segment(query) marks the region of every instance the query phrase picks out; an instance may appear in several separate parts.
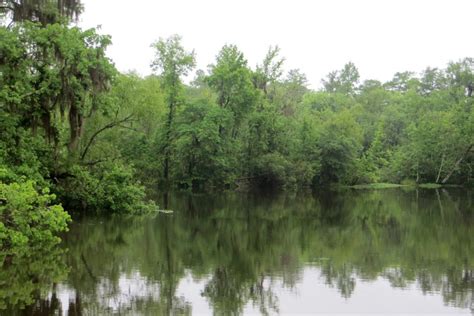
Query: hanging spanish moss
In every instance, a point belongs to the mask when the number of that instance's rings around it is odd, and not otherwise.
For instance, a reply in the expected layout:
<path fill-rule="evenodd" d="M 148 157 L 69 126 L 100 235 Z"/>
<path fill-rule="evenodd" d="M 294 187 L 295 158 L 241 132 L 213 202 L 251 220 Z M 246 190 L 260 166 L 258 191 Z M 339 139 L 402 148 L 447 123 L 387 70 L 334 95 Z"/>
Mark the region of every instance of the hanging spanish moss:
<path fill-rule="evenodd" d="M 76 20 L 83 10 L 83 7 L 80 0 L 0 0 L 0 14 L 6 15 L 13 22 L 19 22 L 27 20 L 35 22 L 39 22 L 43 25 L 55 23 L 63 19 Z"/>

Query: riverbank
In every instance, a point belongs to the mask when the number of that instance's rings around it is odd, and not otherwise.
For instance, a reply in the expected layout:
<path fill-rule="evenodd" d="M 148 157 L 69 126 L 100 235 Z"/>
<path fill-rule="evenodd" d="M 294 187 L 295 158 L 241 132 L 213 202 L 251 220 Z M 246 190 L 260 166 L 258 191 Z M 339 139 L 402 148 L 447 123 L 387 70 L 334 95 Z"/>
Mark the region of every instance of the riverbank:
<path fill-rule="evenodd" d="M 461 185 L 456 185 L 448 184 L 450 185 L 445 185 L 434 183 L 412 184 L 405 184 L 385 183 L 374 183 L 370 184 L 364 184 L 345 186 L 341 186 L 342 188 L 359 189 L 379 189 L 402 188 L 415 188 L 432 189 L 436 189 L 450 187 L 450 188 L 455 187 L 464 187 Z"/>

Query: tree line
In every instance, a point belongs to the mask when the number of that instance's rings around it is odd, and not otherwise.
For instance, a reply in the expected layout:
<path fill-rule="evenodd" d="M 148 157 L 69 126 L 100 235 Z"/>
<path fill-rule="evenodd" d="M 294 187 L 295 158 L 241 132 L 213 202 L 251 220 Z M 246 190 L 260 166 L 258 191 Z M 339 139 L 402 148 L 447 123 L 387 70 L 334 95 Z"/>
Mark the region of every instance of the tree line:
<path fill-rule="evenodd" d="M 182 81 L 195 70 L 195 53 L 183 47 L 179 35 L 159 40 L 152 44 L 155 54 L 151 64 L 154 74 L 146 77 L 133 73 L 120 74 L 104 51 L 111 43 L 110 36 L 99 34 L 96 29 L 83 30 L 68 23 L 82 11 L 81 1 L 3 0 L 0 4 L 0 13 L 3 24 L 0 30 L 0 229 L 1 250 L 39 238 L 35 233 L 13 237 L 24 225 L 45 228 L 53 232 L 64 230 L 68 217 L 62 210 L 93 212 L 132 212 L 156 207 L 145 199 L 145 188 L 222 189 L 261 187 L 314 187 L 387 182 L 412 184 L 427 183 L 472 185 L 474 157 L 474 118 L 473 105 L 474 59 L 468 58 L 449 63 L 444 69 L 428 68 L 420 74 L 400 71 L 388 83 L 370 79 L 361 82 L 358 70 L 352 62 L 327 75 L 320 90 L 309 89 L 305 74 L 297 69 L 284 72 L 284 60 L 278 46 L 270 47 L 264 59 L 253 68 L 236 45 L 225 45 L 218 53 L 214 62 L 205 70 L 198 70 L 190 85 Z"/>
<path fill-rule="evenodd" d="M 353 63 L 348 63 L 340 70 L 332 72 L 322 81 L 322 90 L 309 90 L 305 75 L 299 70 L 283 71 L 284 61 L 277 46 L 270 47 L 264 60 L 253 69 L 249 66 L 242 52 L 235 45 L 225 45 L 218 54 L 215 61 L 206 71 L 198 70 L 195 78 L 188 86 L 181 81 L 194 65 L 194 52 L 184 50 L 178 35 L 155 43 L 156 56 L 153 65 L 156 74 L 143 78 L 135 74 L 121 74 L 111 93 L 118 96 L 119 107 L 129 114 L 135 113 L 134 130 L 117 130 L 115 143 L 120 144 L 122 156 L 142 171 L 142 177 L 161 186 L 199 189 L 241 186 L 257 186 L 316 187 L 336 184 L 351 185 L 383 182 L 413 184 L 429 183 L 473 185 L 474 116 L 472 109 L 472 83 L 474 79 L 474 59 L 468 58 L 449 63 L 445 69 L 428 68 L 420 74 L 409 72 L 396 73 L 393 79 L 387 82 L 368 80 L 361 82 L 358 70 Z M 153 157 L 154 163 L 149 163 L 145 157 Z"/>

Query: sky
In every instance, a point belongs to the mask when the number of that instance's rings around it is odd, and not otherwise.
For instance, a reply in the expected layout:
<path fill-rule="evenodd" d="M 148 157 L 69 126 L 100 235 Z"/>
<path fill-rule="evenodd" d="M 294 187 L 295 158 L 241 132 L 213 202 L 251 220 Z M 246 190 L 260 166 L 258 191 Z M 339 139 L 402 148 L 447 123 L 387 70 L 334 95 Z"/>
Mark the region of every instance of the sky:
<path fill-rule="evenodd" d="M 78 25 L 84 28 L 101 26 L 100 33 L 111 35 L 113 43 L 107 53 L 121 72 L 134 70 L 143 76 L 151 73 L 150 64 L 155 54 L 150 45 L 157 40 L 175 34 L 183 36 L 182 44 L 187 50 L 195 50 L 198 69 L 207 70 L 208 65 L 214 63 L 216 56 L 224 44 L 235 44 L 244 54 L 252 68 L 262 61 L 270 45 L 278 45 L 285 60 L 284 70 L 299 68 L 307 77 L 310 88 L 319 88 L 321 80 L 330 72 L 341 68 L 350 61 L 356 64 L 362 79 L 390 80 L 396 72 L 407 71 L 419 72 L 428 67 L 445 67 L 448 62 L 474 55 L 472 20 L 474 9 L 474 0 L 171 0 L 167 1 L 137 0 L 82 0 L 86 11 L 81 15 Z"/>

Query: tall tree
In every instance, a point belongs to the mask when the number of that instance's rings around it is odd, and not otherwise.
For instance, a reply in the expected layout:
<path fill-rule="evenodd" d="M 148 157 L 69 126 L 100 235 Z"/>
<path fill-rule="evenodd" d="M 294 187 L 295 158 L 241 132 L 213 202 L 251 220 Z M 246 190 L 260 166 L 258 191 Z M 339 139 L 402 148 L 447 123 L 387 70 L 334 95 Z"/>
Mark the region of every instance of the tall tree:
<path fill-rule="evenodd" d="M 5 93 L 13 97 L 6 98 L 10 111 L 23 115 L 23 122 L 34 130 L 38 127 L 43 127 L 47 140 L 57 147 L 59 143 L 59 126 L 55 122 L 55 117 L 60 113 L 61 117 L 68 116 L 69 130 L 68 149 L 71 154 L 76 154 L 85 126 L 87 118 L 91 117 L 101 106 L 101 96 L 108 89 L 115 74 L 115 69 L 105 54 L 105 49 L 111 42 L 109 36 L 101 36 L 93 30 L 82 31 L 78 28 L 70 28 L 61 24 L 49 25 L 41 28 L 36 25 L 27 24 L 23 26 L 17 26 L 11 32 L 4 29 L 0 35 L 6 39 L 0 49 L 2 60 L 1 72 L 5 75 L 0 77 L 0 83 L 4 84 Z"/>
<path fill-rule="evenodd" d="M 387 90 L 395 91 L 400 92 L 406 92 L 411 89 L 415 88 L 419 85 L 419 81 L 418 80 L 413 72 L 406 71 L 404 72 L 397 72 L 394 76 L 392 80 L 388 82 L 384 85 Z"/>
<path fill-rule="evenodd" d="M 247 65 L 247 61 L 235 45 L 225 45 L 218 54 L 216 64 L 210 66 L 210 74 L 207 79 L 209 85 L 217 94 L 217 102 L 220 107 L 228 109 L 234 114 L 234 121 L 229 131 L 233 138 L 237 136 L 238 127 L 245 116 L 250 110 L 254 106 L 256 98 L 255 89 L 251 80 L 251 72 Z M 225 127 L 221 126 L 220 133 L 223 134 Z"/>
<path fill-rule="evenodd" d="M 280 47 L 276 46 L 274 47 L 270 46 L 266 55 L 262 63 L 262 65 L 258 65 L 256 70 L 254 74 L 254 83 L 257 89 L 261 89 L 266 97 L 268 96 L 268 85 L 275 83 L 282 75 L 284 70 L 282 68 L 285 58 L 279 58 Z"/>
<path fill-rule="evenodd" d="M 303 97 L 309 90 L 307 87 L 307 79 L 305 74 L 298 69 L 293 69 L 289 71 L 284 79 L 276 81 L 272 86 L 274 86 L 274 89 L 272 89 L 271 101 L 285 116 L 289 116 L 293 115 L 297 107 L 301 102 Z"/>
<path fill-rule="evenodd" d="M 169 169 L 171 150 L 171 140 L 172 130 L 175 118 L 177 107 L 183 103 L 183 85 L 181 79 L 182 76 L 186 76 L 191 69 L 195 66 L 195 56 L 194 51 L 189 52 L 185 50 L 181 44 L 181 37 L 177 35 L 173 35 L 167 39 L 161 39 L 151 45 L 155 50 L 155 58 L 152 63 L 152 67 L 160 76 L 168 107 L 168 113 L 164 132 L 165 134 L 162 148 L 164 155 L 163 177 L 167 183 L 169 176 Z"/>
<path fill-rule="evenodd" d="M 349 95 L 354 94 L 357 90 L 357 85 L 359 81 L 360 76 L 358 70 L 355 65 L 351 61 L 344 66 L 343 70 L 334 71 L 328 74 L 327 79 L 323 79 L 322 81 L 324 88 L 327 92 L 348 94 Z"/>
<path fill-rule="evenodd" d="M 468 97 L 470 97 L 473 95 L 474 87 L 474 58 L 465 58 L 457 62 L 450 62 L 446 70 L 446 74 L 450 85 L 455 88 L 459 88 L 463 90 Z"/>

